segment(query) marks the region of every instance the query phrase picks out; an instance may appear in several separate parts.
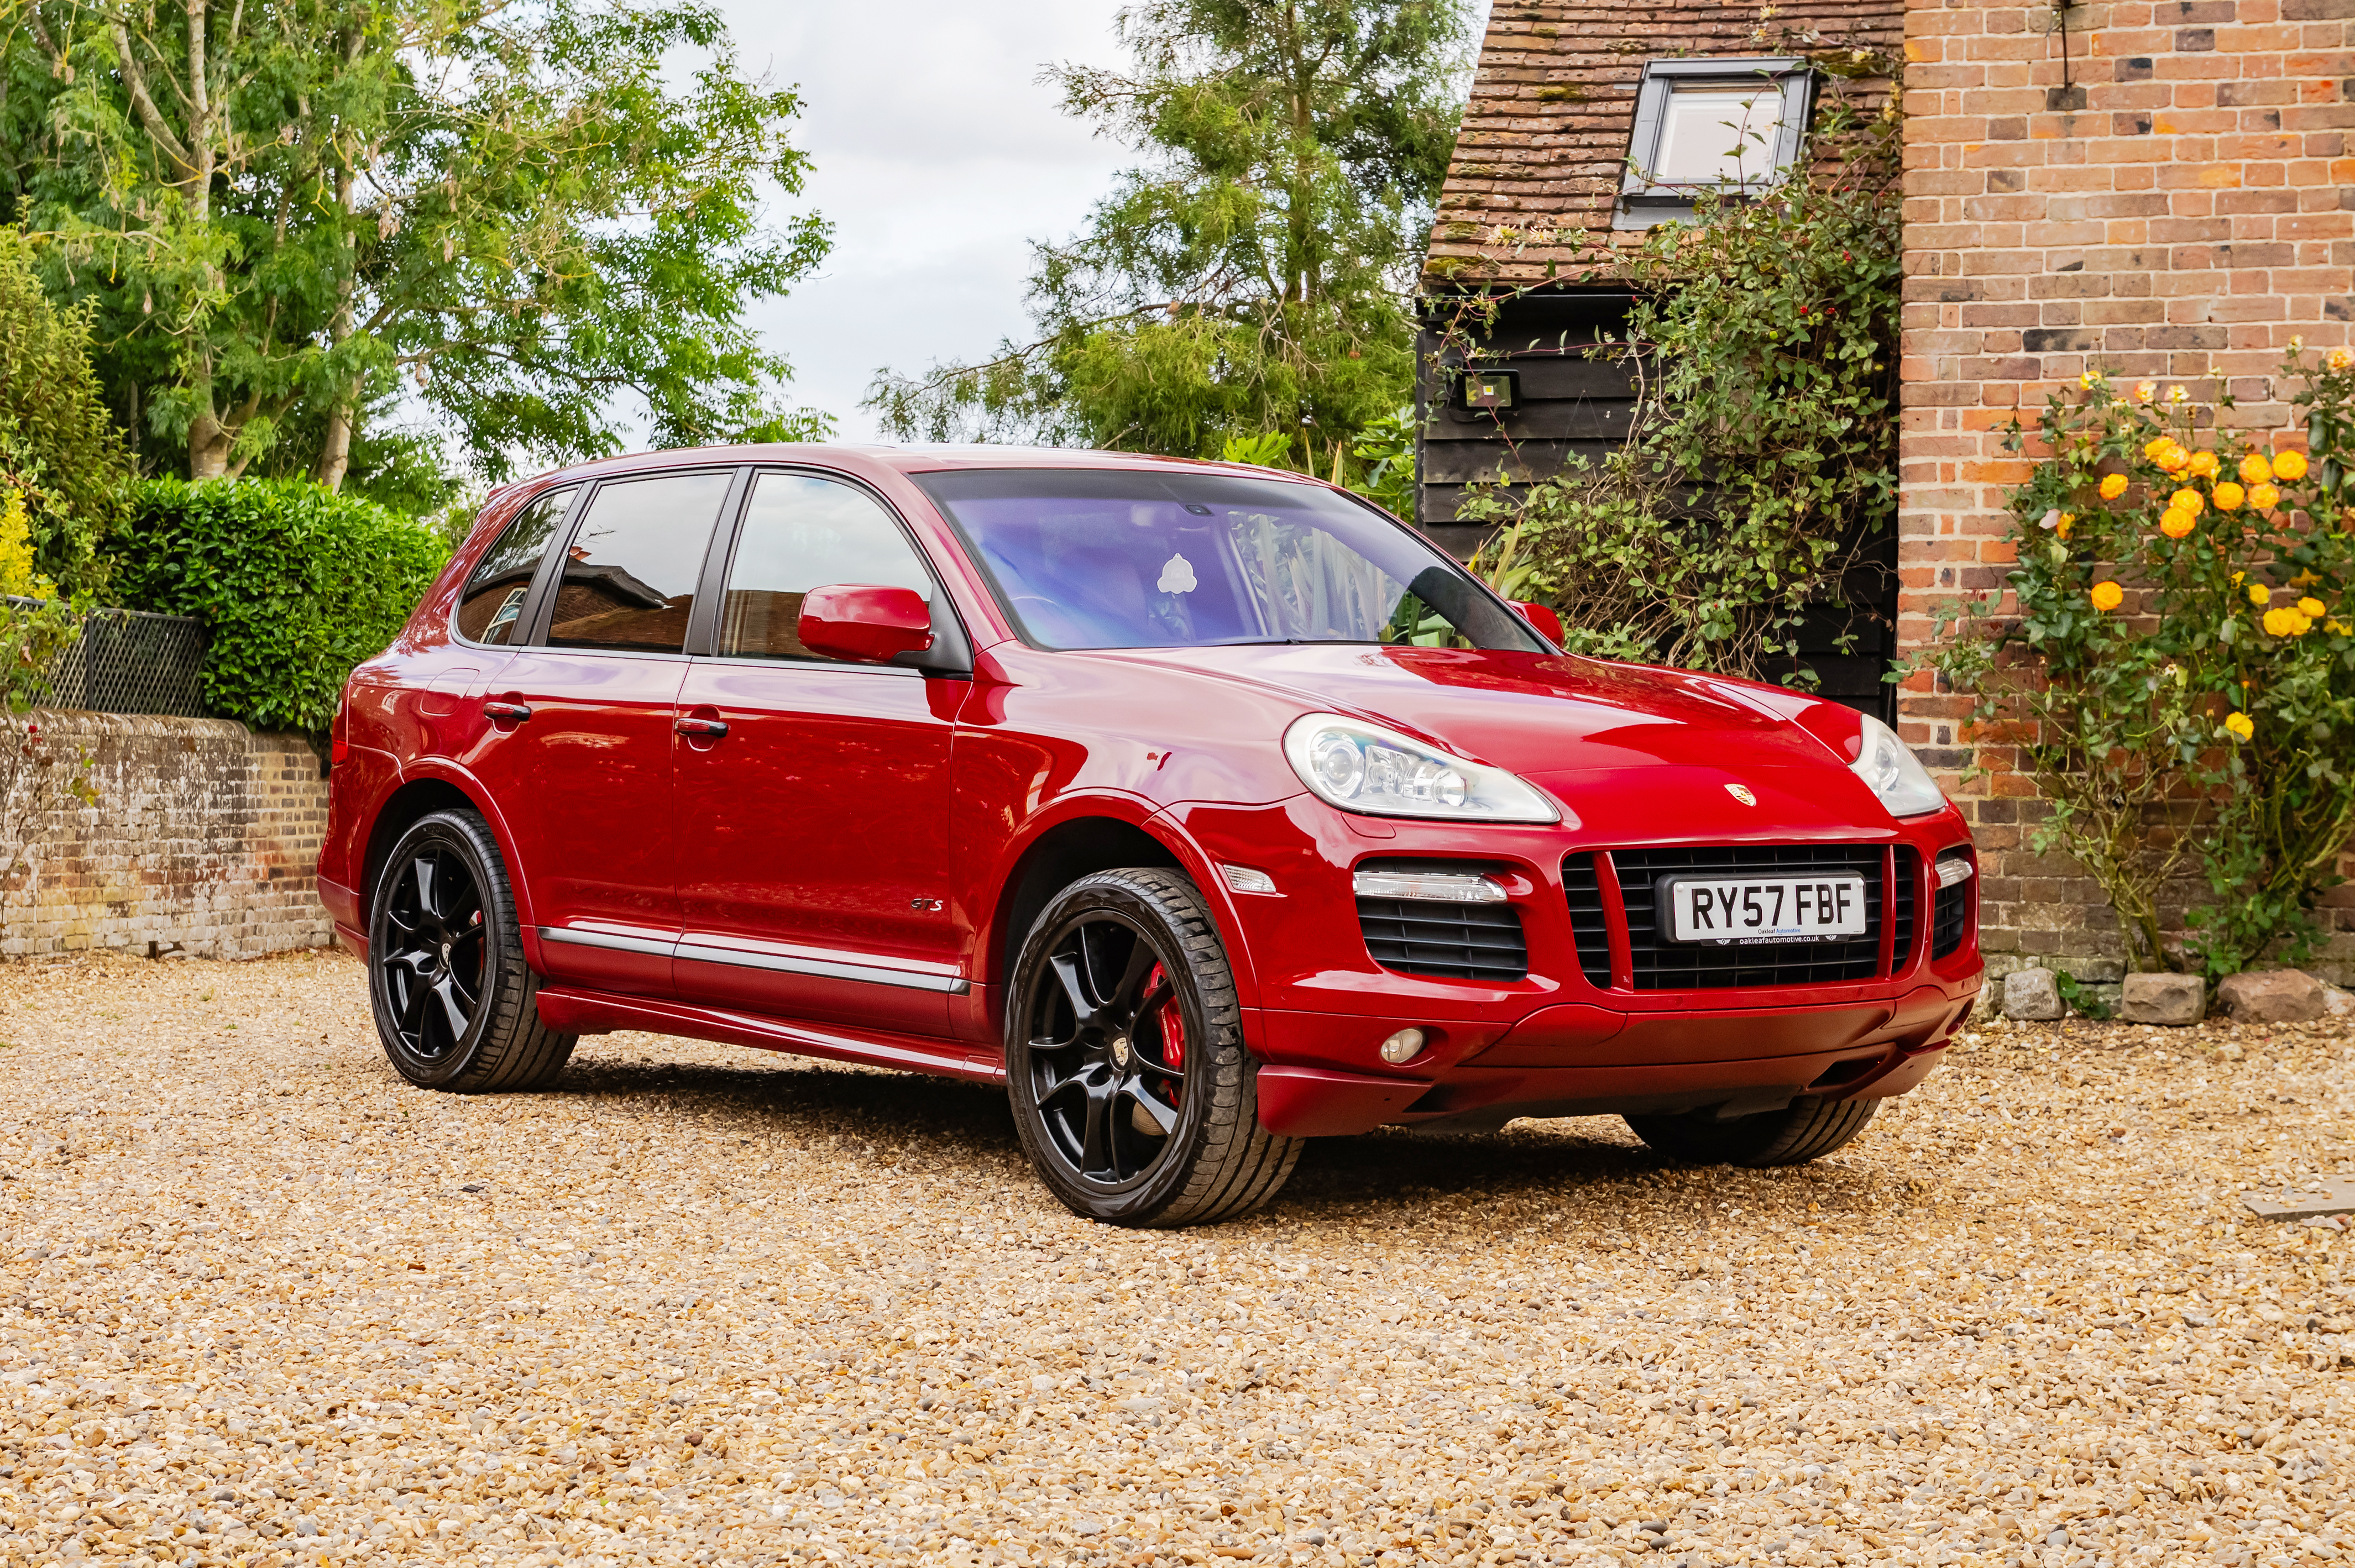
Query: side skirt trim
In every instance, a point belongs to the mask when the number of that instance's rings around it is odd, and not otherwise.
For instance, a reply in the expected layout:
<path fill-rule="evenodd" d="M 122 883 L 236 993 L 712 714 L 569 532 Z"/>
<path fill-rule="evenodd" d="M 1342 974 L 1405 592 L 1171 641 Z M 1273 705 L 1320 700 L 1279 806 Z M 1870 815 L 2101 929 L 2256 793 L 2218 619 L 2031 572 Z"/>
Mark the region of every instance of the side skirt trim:
<path fill-rule="evenodd" d="M 543 940 L 744 968 L 892 986 L 953 995 L 968 994 L 972 984 L 966 978 L 848 962 L 778 955 L 672 940 L 656 940 L 591 930 L 543 927 L 538 931 Z"/>

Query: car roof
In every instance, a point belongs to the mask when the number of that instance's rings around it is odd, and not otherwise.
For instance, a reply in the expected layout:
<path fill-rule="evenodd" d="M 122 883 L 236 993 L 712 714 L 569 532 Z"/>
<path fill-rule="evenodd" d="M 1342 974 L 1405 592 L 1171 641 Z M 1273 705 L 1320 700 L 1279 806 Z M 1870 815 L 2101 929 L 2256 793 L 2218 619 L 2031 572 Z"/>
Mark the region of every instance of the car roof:
<path fill-rule="evenodd" d="M 825 466 L 852 471 L 884 468 L 903 474 L 971 469 L 1020 469 L 1178 470 L 1290 481 L 1324 487 L 1321 480 L 1288 471 L 1213 461 L 1078 449 L 980 444 L 908 444 L 766 443 L 644 451 L 576 464 L 520 482 L 537 488 L 543 483 L 715 463 L 789 463 Z"/>

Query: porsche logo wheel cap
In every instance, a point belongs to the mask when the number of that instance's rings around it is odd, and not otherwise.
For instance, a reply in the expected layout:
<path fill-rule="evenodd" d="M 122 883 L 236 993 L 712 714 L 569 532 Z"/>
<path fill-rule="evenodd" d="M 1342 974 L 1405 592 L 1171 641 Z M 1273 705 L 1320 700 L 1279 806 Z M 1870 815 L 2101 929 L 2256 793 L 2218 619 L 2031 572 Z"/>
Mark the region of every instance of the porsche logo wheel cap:
<path fill-rule="evenodd" d="M 1754 807 L 1758 802 L 1753 791 L 1744 785 L 1730 783 L 1724 786 L 1728 793 L 1738 801 L 1746 806 Z"/>

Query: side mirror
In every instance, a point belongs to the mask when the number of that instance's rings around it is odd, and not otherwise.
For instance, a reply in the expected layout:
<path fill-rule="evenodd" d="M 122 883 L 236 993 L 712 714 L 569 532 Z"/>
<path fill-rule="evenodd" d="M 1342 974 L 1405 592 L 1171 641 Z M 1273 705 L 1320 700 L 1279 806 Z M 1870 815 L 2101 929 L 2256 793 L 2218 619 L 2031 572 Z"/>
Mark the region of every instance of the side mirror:
<path fill-rule="evenodd" d="M 1559 649 L 1563 641 L 1564 631 L 1561 620 L 1553 608 L 1540 603 L 1523 601 L 1508 601 L 1524 619 Z"/>
<path fill-rule="evenodd" d="M 871 585 L 832 585 L 809 590 L 803 599 L 796 630 L 800 642 L 808 652 L 846 661 L 880 662 L 902 653 L 925 651 L 932 645 L 932 613 L 923 597 L 911 588 Z"/>

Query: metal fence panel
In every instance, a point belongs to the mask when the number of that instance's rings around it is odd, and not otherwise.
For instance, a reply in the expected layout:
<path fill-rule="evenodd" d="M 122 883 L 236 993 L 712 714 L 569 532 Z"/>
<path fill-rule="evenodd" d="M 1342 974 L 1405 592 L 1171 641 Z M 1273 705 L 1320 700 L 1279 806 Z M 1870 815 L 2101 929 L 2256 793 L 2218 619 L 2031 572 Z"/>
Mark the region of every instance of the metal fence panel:
<path fill-rule="evenodd" d="M 199 676 L 207 647 L 203 622 L 194 618 L 109 609 L 91 611 L 79 638 L 51 662 L 43 704 L 62 708 L 133 715 L 207 716 Z"/>

